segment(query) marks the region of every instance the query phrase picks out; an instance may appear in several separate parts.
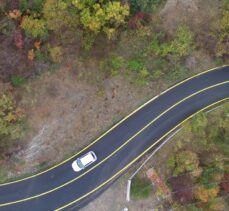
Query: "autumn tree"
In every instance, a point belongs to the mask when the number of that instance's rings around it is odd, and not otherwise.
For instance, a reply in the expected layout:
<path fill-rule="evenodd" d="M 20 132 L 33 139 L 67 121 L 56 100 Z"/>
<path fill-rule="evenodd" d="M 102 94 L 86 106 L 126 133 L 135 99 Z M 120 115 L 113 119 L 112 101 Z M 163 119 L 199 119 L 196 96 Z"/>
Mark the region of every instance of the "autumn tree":
<path fill-rule="evenodd" d="M 211 199 L 215 198 L 218 194 L 220 190 L 219 186 L 215 186 L 210 188 L 208 188 L 202 185 L 200 185 L 195 188 L 194 189 L 194 196 L 197 200 L 205 203 L 207 202 Z"/>
<path fill-rule="evenodd" d="M 72 4 L 73 4 L 75 8 L 75 12 L 80 15 L 79 16 L 80 23 L 85 30 L 90 32 L 93 33 L 97 34 L 100 32 L 104 32 L 110 40 L 113 37 L 118 27 L 124 24 L 125 24 L 125 20 L 128 15 L 129 17 L 129 6 L 126 4 L 121 4 L 121 2 L 117 1 L 104 1 L 82 0 L 72 0 Z"/>
<path fill-rule="evenodd" d="M 197 177 L 201 174 L 202 170 L 200 166 L 199 168 L 199 159 L 196 153 L 191 151 L 186 150 L 178 152 L 175 156 L 174 154 L 174 163 L 172 169 L 173 167 L 173 175 L 176 176 L 182 173 L 186 172 L 190 172 L 190 173 L 193 177 Z"/>
<path fill-rule="evenodd" d="M 42 12 L 47 25 L 48 29 L 54 31 L 59 37 L 66 29 L 70 30 L 75 29 L 79 24 L 79 20 L 78 14 L 69 11 L 71 7 L 70 3 L 63 0 L 46 0 L 44 4 Z"/>
<path fill-rule="evenodd" d="M 43 19 L 39 19 L 33 16 L 25 16 L 21 24 L 22 29 L 24 29 L 27 36 L 34 38 L 45 38 L 48 32 L 47 29 L 46 25 L 46 21 Z"/>
<path fill-rule="evenodd" d="M 171 177 L 168 182 L 171 186 L 173 194 L 173 198 L 180 203 L 184 203 L 191 202 L 193 198 L 193 193 L 192 189 L 193 185 L 193 180 L 191 176 L 186 174 L 187 175 L 183 175 L 175 177 Z"/>
<path fill-rule="evenodd" d="M 4 148 L 10 145 L 12 140 L 16 140 L 22 138 L 24 135 L 24 131 L 25 133 L 23 122 L 24 116 L 22 110 L 19 109 L 15 104 L 12 97 L 5 95 L 1 95 L 3 96 L 0 96 L 0 142 L 0 148 Z"/>

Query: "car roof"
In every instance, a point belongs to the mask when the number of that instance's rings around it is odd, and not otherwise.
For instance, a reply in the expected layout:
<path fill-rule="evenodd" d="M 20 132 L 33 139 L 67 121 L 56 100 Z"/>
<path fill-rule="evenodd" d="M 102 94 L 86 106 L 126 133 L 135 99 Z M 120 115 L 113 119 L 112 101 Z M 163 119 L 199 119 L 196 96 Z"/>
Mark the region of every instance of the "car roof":
<path fill-rule="evenodd" d="M 93 157 L 91 152 L 88 153 L 80 158 L 81 161 L 83 165 L 87 165 L 89 163 L 93 162 L 95 160 L 94 157 Z"/>

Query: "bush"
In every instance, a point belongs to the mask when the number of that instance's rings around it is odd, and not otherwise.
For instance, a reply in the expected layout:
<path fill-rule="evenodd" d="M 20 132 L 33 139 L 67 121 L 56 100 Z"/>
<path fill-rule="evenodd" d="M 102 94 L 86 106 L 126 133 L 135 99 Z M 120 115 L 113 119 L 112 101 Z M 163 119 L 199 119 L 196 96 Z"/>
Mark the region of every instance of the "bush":
<path fill-rule="evenodd" d="M 113 76 L 118 74 L 122 68 L 124 68 L 125 64 L 124 66 L 124 61 L 123 57 L 119 56 L 112 56 L 107 59 L 104 59 L 106 60 L 100 62 L 100 67 L 101 71 L 105 73 L 107 75 L 111 75 Z"/>
<path fill-rule="evenodd" d="M 129 69 L 136 72 L 140 72 L 144 67 L 144 65 L 140 60 L 136 59 L 133 59 L 129 61 L 127 65 L 128 69 Z"/>
<path fill-rule="evenodd" d="M 203 138 L 207 137 L 206 136 L 205 129 L 208 123 L 208 120 L 205 113 L 202 112 L 198 114 L 193 117 L 191 121 L 192 131 L 195 135 L 195 136 Z"/>
<path fill-rule="evenodd" d="M 11 75 L 11 82 L 14 87 L 18 87 L 22 85 L 26 82 L 26 79 L 23 77 L 17 75 L 13 75 L 12 77 Z"/>
<path fill-rule="evenodd" d="M 176 34 L 174 39 L 171 43 L 170 46 L 169 53 L 173 54 L 179 57 L 185 56 L 189 55 L 192 50 L 193 50 L 194 46 L 193 42 L 194 36 L 193 34 L 187 26 L 183 25 L 184 26 L 179 26 L 176 32 Z"/>
<path fill-rule="evenodd" d="M 196 153 L 195 153 L 191 151 L 185 150 L 178 152 L 175 156 L 175 167 L 173 170 L 173 175 L 176 176 L 182 173 L 186 172 L 190 172 L 190 174 L 194 177 L 198 177 L 201 173 L 202 169 L 199 166 L 199 159 Z"/>
<path fill-rule="evenodd" d="M 166 42 L 166 35 L 164 32 L 160 32 L 154 35 L 152 40 L 151 43 L 151 47 L 150 47 L 153 53 L 160 56 L 165 57 L 169 55 L 173 55 L 179 58 L 185 56 L 189 55 L 190 53 L 194 48 L 194 35 L 187 26 L 183 25 L 178 27 L 175 36 L 173 40 L 169 42 Z"/>
<path fill-rule="evenodd" d="M 152 189 L 150 181 L 149 181 L 138 177 L 134 179 L 131 187 L 131 196 L 135 199 L 141 199 L 148 198 L 150 195 L 152 191 Z"/>
<path fill-rule="evenodd" d="M 168 72 L 167 70 L 166 79 L 171 82 L 175 82 L 180 81 L 188 77 L 189 75 L 190 70 L 188 69 L 184 66 L 177 64 L 169 68 L 169 70 Z"/>
<path fill-rule="evenodd" d="M 131 14 L 135 14 L 139 12 L 145 12 L 150 13 L 154 12 L 157 7 L 163 2 L 165 1 L 163 0 L 129 0 L 130 4 L 130 8 Z"/>
<path fill-rule="evenodd" d="M 136 76 L 137 78 L 135 82 L 139 85 L 144 85 L 146 84 L 146 80 L 147 78 L 150 74 L 148 70 L 145 66 L 143 62 L 141 60 L 137 59 L 133 59 L 129 61 L 127 65 L 127 68 L 132 71 L 136 73 Z"/>
<path fill-rule="evenodd" d="M 19 7 L 21 12 L 26 12 L 24 11 L 29 10 L 33 12 L 40 13 L 42 11 L 43 5 L 45 0 L 20 0 Z"/>
<path fill-rule="evenodd" d="M 217 35 L 217 40 L 218 40 L 215 52 L 217 56 L 227 56 L 229 55 L 228 50 L 229 52 L 229 46 L 228 42 L 229 36 L 229 2 L 225 3 L 225 10 L 223 12 L 222 17 L 220 21 L 220 29 Z"/>
<path fill-rule="evenodd" d="M 46 21 L 43 19 L 38 19 L 34 18 L 31 16 L 25 16 L 21 24 L 22 29 L 24 29 L 27 36 L 34 38 L 38 38 L 43 39 L 47 36 L 48 33 L 46 25 Z"/>
<path fill-rule="evenodd" d="M 48 49 L 52 62 L 56 63 L 60 63 L 62 59 L 62 54 L 61 47 L 55 46 L 57 47 L 49 47 Z"/>
<path fill-rule="evenodd" d="M 216 198 L 209 200 L 209 201 L 204 208 L 209 211 L 224 211 L 226 209 L 225 202 L 222 198 Z"/>
<path fill-rule="evenodd" d="M 13 101 L 12 97 L 6 95 L 2 95 L 0 98 L 0 144 L 0 148 L 4 148 L 10 145 L 12 140 L 16 140 L 21 138 L 24 137 L 25 133 L 24 122 L 24 116 L 22 111 L 16 106 L 14 101 Z"/>
<path fill-rule="evenodd" d="M 75 26 L 78 26 L 79 22 L 78 20 L 78 16 L 73 14 L 71 11 L 71 14 L 68 10 L 69 5 L 66 1 L 62 0 L 46 0 L 44 4 L 42 12 L 45 20 L 46 20 L 48 29 L 54 31 L 57 35 L 61 37 L 61 36 L 66 29 L 69 30 L 75 29 Z"/>

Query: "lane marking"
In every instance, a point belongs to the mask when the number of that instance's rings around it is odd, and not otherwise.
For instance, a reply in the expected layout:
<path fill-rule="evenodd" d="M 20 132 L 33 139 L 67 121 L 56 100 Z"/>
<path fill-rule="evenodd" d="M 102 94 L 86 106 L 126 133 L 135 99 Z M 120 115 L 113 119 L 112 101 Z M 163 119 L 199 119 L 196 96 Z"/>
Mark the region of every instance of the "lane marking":
<path fill-rule="evenodd" d="M 75 154 L 61 162 L 43 171 L 33 175 L 9 182 L 7 182 L 0 184 L 0 187 L 16 183 L 23 181 L 39 176 L 52 170 L 64 164 L 72 159 L 78 155 L 86 150 L 101 139 L 110 132 L 126 120 L 138 111 L 140 110 L 147 105 L 158 98 L 160 96 L 164 94 L 174 88 L 190 80 L 202 75 L 207 74 L 207 73 L 215 70 L 216 71 L 221 71 L 219 70 L 225 67 L 229 67 L 229 65 L 223 65 L 223 66 L 212 68 L 197 74 L 190 77 L 172 86 L 164 91 L 158 95 L 157 95 L 152 98 L 136 109 L 128 115 L 122 119 L 108 130 L 105 132 L 91 143 L 85 147 Z"/>
<path fill-rule="evenodd" d="M 55 211 L 59 211 L 64 209 L 72 205 L 81 200 L 89 195 L 93 193 L 108 183 L 116 177 L 121 174 L 128 168 L 133 164 L 140 158 L 145 154 L 157 144 L 161 141 L 172 132 L 183 124 L 197 114 L 215 105 L 223 102 L 229 100 L 229 97 L 226 98 L 213 103 L 194 113 L 185 119 L 184 120 L 169 131 L 154 143 L 137 157 L 132 161 L 128 164 L 122 169 L 106 181 L 91 191 L 77 199 L 59 208 L 55 209 Z"/>
<path fill-rule="evenodd" d="M 177 106 L 177 105 L 194 96 L 199 94 L 200 93 L 218 86 L 223 85 L 229 83 L 229 81 L 225 81 L 205 88 L 194 93 L 193 93 L 190 95 L 179 101 L 172 106 L 167 109 L 151 121 L 145 126 L 120 146 L 114 151 L 101 161 L 95 165 L 91 168 L 86 171 L 82 174 L 75 178 L 65 183 L 50 190 L 33 196 L 19 200 L 14 201 L 1 204 L 0 203 L 0 207 L 1 207 L 18 203 L 26 201 L 43 196 L 62 188 L 79 179 L 108 160 L 111 157 L 119 151 L 132 140 L 138 135 L 152 124 L 158 119 L 173 108 Z"/>

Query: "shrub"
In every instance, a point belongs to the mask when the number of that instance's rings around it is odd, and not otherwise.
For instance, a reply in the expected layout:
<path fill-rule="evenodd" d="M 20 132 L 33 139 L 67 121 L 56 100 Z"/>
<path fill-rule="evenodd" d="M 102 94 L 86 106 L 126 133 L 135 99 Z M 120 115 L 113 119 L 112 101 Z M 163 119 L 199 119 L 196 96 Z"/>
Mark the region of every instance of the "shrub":
<path fill-rule="evenodd" d="M 57 47 L 49 47 L 48 49 L 52 62 L 56 63 L 60 63 L 62 59 L 62 54 L 61 47 L 55 46 Z"/>
<path fill-rule="evenodd" d="M 22 29 L 24 29 L 27 36 L 29 36 L 33 38 L 39 38 L 43 39 L 47 36 L 48 30 L 47 32 L 46 21 L 43 19 L 38 19 L 34 18 L 31 16 L 25 16 L 21 24 Z"/>
<path fill-rule="evenodd" d="M 189 69 L 188 69 L 184 66 L 179 64 L 175 64 L 177 65 L 172 66 L 168 72 L 167 71 L 166 78 L 167 80 L 173 82 L 180 81 L 188 77 L 189 75 L 189 71 L 190 73 Z"/>
<path fill-rule="evenodd" d="M 171 43 L 170 46 L 169 53 L 173 54 L 179 57 L 185 56 L 189 55 L 189 54 L 194 47 L 193 40 L 194 36 L 193 34 L 187 26 L 183 25 L 184 26 L 179 26 L 176 32 L 175 38 L 174 39 Z"/>
<path fill-rule="evenodd" d="M 225 5 L 225 10 L 223 12 L 222 17 L 220 21 L 220 29 L 217 35 L 218 40 L 215 52 L 217 56 L 224 56 L 228 55 L 229 47 L 228 41 L 229 37 L 229 4 L 228 1 Z"/>
<path fill-rule="evenodd" d="M 211 198 L 204 208 L 209 211 L 224 211 L 226 209 L 225 202 L 222 198 L 213 198 L 212 200 Z"/>
<path fill-rule="evenodd" d="M 170 50 L 170 48 L 169 44 L 165 42 L 166 40 L 166 35 L 165 33 L 161 31 L 162 32 L 155 33 L 153 36 L 150 46 L 151 51 L 155 54 L 159 56 L 165 57 L 166 56 L 167 56 Z"/>
<path fill-rule="evenodd" d="M 23 137 L 25 133 L 25 129 L 23 124 L 24 122 L 24 116 L 22 111 L 16 106 L 14 101 L 13 101 L 12 97 L 6 95 L 2 95 L 0 98 L 0 140 L 1 140 L 0 144 L 0 148 L 5 148 L 5 147 L 10 145 L 12 143 L 9 141 L 19 139 Z"/>
<path fill-rule="evenodd" d="M 202 112 L 198 114 L 193 117 L 191 121 L 192 131 L 195 135 L 196 136 L 203 137 L 201 138 L 206 137 L 205 129 L 208 123 L 208 120 L 205 113 Z"/>
<path fill-rule="evenodd" d="M 45 0 L 20 0 L 19 7 L 21 12 L 25 12 L 27 10 L 31 10 L 29 11 L 40 13 L 42 11 L 43 5 Z"/>
<path fill-rule="evenodd" d="M 42 12 L 43 12 L 44 19 L 46 20 L 48 29 L 53 31 L 58 34 L 57 35 L 61 37 L 61 36 L 65 29 L 70 30 L 75 29 L 75 26 L 78 26 L 79 22 L 78 20 L 78 16 L 71 12 L 71 14 L 68 10 L 69 5 L 66 1 L 62 0 L 46 0 L 44 4 Z"/>
<path fill-rule="evenodd" d="M 179 58 L 183 56 L 186 56 L 190 54 L 194 47 L 194 36 L 193 34 L 188 27 L 183 25 L 178 27 L 175 36 L 173 40 L 169 42 L 166 42 L 166 35 L 164 32 L 160 32 L 154 35 L 152 40 L 151 43 L 151 50 L 157 55 L 164 57 L 168 56 L 170 54 L 175 56 Z"/>
<path fill-rule="evenodd" d="M 14 87 L 18 87 L 22 85 L 26 82 L 26 79 L 23 77 L 17 75 L 13 75 L 12 77 L 11 75 L 11 82 Z"/>
<path fill-rule="evenodd" d="M 130 8 L 131 14 L 135 14 L 139 12 L 145 12 L 150 13 L 156 9 L 164 0 L 129 0 L 130 4 Z"/>
<path fill-rule="evenodd" d="M 143 179 L 139 177 L 138 177 L 134 179 L 131 187 L 131 196 L 135 199 L 143 199 L 149 197 L 151 192 L 152 192 L 152 189 L 150 181 L 149 181 L 145 179 Z"/>
<path fill-rule="evenodd" d="M 146 84 L 146 80 L 147 78 L 150 74 L 148 70 L 145 66 L 143 62 L 141 60 L 137 59 L 133 59 L 129 61 L 127 65 L 127 68 L 132 71 L 136 73 L 137 78 L 135 82 L 139 85 L 144 85 Z"/>
<path fill-rule="evenodd" d="M 114 55 L 115 56 L 112 56 L 102 61 L 100 61 L 99 67 L 100 65 L 100 70 L 106 74 L 107 75 L 117 75 L 124 66 L 124 61 L 123 57 Z"/>
<path fill-rule="evenodd" d="M 133 70 L 131 71 L 139 72 L 144 68 L 144 64 L 139 60 L 135 59 L 133 59 L 129 61 L 127 65 L 128 69 Z"/>
<path fill-rule="evenodd" d="M 124 65 L 124 61 L 122 57 L 120 56 L 113 56 L 110 61 L 112 75 L 116 75 Z"/>
<path fill-rule="evenodd" d="M 202 170 L 199 166 L 199 159 L 196 153 L 195 153 L 191 151 L 185 150 L 178 152 L 175 156 L 175 160 L 176 164 L 174 169 L 173 170 L 173 175 L 176 176 L 182 173 L 186 172 L 190 172 L 191 175 L 195 177 L 198 177 L 201 173 Z"/>

